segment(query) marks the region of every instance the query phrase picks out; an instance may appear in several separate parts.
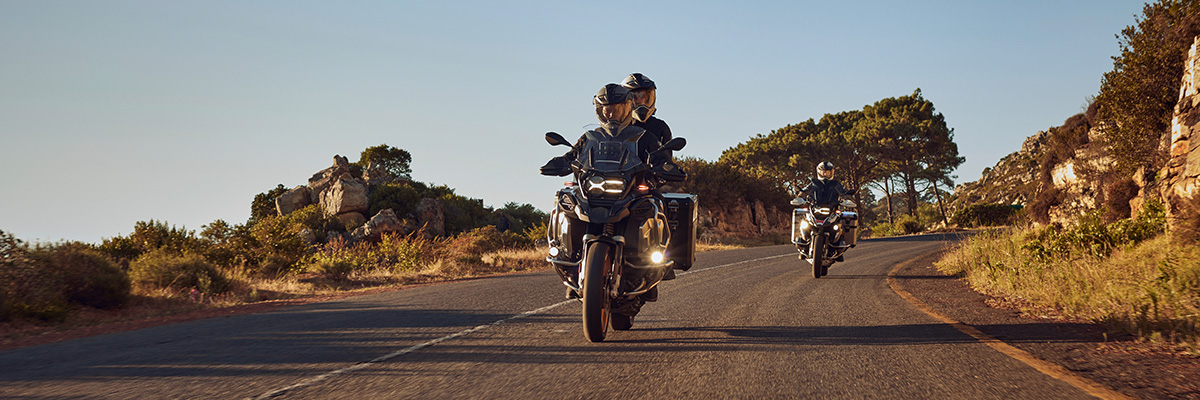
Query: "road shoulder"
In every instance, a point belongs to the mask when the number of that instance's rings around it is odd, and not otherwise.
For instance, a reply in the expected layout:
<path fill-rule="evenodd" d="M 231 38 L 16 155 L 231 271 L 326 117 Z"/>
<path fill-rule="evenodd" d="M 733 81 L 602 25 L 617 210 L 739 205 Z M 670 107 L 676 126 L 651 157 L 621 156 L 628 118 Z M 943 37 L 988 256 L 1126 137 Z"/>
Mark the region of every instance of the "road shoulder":
<path fill-rule="evenodd" d="M 1047 362 L 1058 365 L 1079 376 L 1094 381 L 1125 395 L 1138 398 L 1195 398 L 1200 396 L 1200 359 L 1182 354 L 1164 346 L 1137 342 L 1132 336 L 1113 334 L 1100 324 L 1022 312 L 1010 302 L 975 292 L 961 279 L 941 274 L 933 265 L 942 253 L 932 253 L 897 266 L 892 273 L 895 284 L 934 311 Z"/>

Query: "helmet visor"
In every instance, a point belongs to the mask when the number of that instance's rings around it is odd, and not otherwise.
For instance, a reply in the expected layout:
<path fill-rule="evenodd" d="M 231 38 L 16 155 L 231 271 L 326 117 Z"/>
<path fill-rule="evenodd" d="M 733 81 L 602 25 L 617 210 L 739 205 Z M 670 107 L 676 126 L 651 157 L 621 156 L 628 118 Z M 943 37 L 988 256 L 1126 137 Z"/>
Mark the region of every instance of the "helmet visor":
<path fill-rule="evenodd" d="M 654 89 L 640 89 L 631 91 L 635 106 L 640 106 L 653 107 L 656 95 Z"/>
<path fill-rule="evenodd" d="M 830 168 L 828 169 L 823 169 L 819 170 L 819 172 L 820 176 L 826 179 L 832 179 L 834 176 L 834 169 Z"/>
<path fill-rule="evenodd" d="M 624 123 L 630 118 L 630 114 L 632 110 L 632 102 L 627 101 L 621 103 L 600 105 L 599 114 L 604 120 Z"/>

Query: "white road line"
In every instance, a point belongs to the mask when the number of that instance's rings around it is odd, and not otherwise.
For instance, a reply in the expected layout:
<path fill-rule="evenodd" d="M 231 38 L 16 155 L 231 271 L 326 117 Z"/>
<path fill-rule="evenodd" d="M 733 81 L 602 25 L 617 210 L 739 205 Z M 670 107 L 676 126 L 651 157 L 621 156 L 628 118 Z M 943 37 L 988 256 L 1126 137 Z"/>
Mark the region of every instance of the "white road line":
<path fill-rule="evenodd" d="M 279 396 L 293 390 L 313 385 L 339 375 L 358 370 L 446 341 L 499 325 L 506 322 L 545 312 L 564 305 L 578 302 L 578 300 L 572 299 L 524 312 L 484 325 L 478 326 L 402 349 L 374 359 L 358 363 L 345 368 L 329 372 L 310 378 L 289 386 L 273 390 L 252 398 L 255 399 L 266 399 Z M 726 267 L 790 256 L 794 256 L 792 253 L 783 255 L 771 256 L 725 264 L 697 270 L 678 273 L 679 276 L 714 270 Z"/>

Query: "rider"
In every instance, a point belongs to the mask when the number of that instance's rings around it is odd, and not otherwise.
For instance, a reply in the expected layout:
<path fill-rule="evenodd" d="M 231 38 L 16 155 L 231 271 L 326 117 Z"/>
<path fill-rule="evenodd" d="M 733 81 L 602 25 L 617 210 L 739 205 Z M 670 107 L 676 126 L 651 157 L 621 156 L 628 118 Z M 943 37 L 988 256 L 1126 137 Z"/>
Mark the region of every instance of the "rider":
<path fill-rule="evenodd" d="M 834 179 L 834 165 L 827 161 L 823 161 L 816 166 L 817 178 L 810 178 L 810 184 L 801 190 L 798 198 L 805 198 L 811 195 L 813 202 L 820 206 L 832 206 L 838 204 L 839 196 L 852 195 L 857 191 L 852 189 L 846 189 L 839 180 Z"/>
<path fill-rule="evenodd" d="M 598 119 L 600 123 L 600 127 L 597 131 L 613 136 L 617 136 L 631 129 L 644 131 L 644 128 L 633 126 L 633 117 L 634 101 L 629 91 L 620 85 L 613 83 L 608 83 L 593 97 L 593 102 Z M 585 132 L 577 141 L 570 151 L 559 157 L 555 157 L 542 167 L 543 171 L 567 166 L 575 159 L 586 143 L 587 137 Z M 639 150 L 639 154 L 645 155 L 654 148 L 646 150 Z"/>
<path fill-rule="evenodd" d="M 820 207 L 831 207 L 836 206 L 839 202 L 840 196 L 852 195 L 857 191 L 854 189 L 846 189 L 839 180 L 834 179 L 834 165 L 827 161 L 823 161 L 816 166 L 817 178 L 810 178 L 810 183 L 805 188 L 801 189 L 798 199 L 811 198 L 815 204 Z"/>
<path fill-rule="evenodd" d="M 630 91 L 634 101 L 633 117 L 636 121 L 633 125 L 647 130 L 647 134 L 642 137 L 638 145 L 643 155 L 660 147 L 672 138 L 672 134 L 668 125 L 662 120 L 654 116 L 656 109 L 656 85 L 651 79 L 640 73 L 632 73 L 622 81 L 622 86 Z M 658 165 L 673 158 L 669 150 L 655 155 L 650 161 L 650 165 Z"/>

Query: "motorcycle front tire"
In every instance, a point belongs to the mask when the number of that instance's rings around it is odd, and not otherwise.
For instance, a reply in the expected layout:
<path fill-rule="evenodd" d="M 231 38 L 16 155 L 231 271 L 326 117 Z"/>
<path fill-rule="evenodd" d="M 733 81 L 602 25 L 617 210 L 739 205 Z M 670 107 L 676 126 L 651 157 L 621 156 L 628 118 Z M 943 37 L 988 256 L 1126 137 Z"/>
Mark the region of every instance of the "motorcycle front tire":
<path fill-rule="evenodd" d="M 823 275 L 824 269 L 823 265 L 824 263 L 824 254 L 825 238 L 823 234 L 818 233 L 814 235 L 810 252 L 813 269 L 813 278 L 819 278 Z"/>
<path fill-rule="evenodd" d="M 610 244 L 602 242 L 594 242 L 589 246 L 585 263 L 585 275 L 583 283 L 583 296 L 582 319 L 585 337 L 591 342 L 602 342 L 605 338 L 610 320 L 612 316 L 608 291 L 608 281 L 607 272 L 612 259 L 609 253 Z"/>

